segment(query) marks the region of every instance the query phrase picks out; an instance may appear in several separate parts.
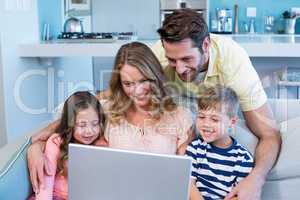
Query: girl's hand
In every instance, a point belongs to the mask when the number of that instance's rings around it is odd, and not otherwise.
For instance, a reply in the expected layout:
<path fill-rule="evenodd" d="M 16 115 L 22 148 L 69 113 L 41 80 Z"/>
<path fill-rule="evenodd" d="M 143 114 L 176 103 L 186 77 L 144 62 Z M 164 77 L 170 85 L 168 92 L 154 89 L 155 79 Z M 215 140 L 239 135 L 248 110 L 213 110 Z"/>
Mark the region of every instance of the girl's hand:
<path fill-rule="evenodd" d="M 39 189 L 44 187 L 44 182 L 43 184 L 44 176 L 44 169 L 46 173 L 46 174 L 51 175 L 51 170 L 50 170 L 47 162 L 44 156 L 43 151 L 45 144 L 45 142 L 36 142 L 31 145 L 28 149 L 27 153 L 28 165 L 32 187 L 35 193 L 39 193 Z"/>

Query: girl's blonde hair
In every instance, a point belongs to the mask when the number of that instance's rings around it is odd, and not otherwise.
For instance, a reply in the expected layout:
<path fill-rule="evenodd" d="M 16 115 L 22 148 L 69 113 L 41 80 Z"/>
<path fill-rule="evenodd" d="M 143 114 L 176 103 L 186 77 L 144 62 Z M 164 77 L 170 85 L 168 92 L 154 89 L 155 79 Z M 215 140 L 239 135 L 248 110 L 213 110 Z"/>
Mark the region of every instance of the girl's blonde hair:
<path fill-rule="evenodd" d="M 165 110 L 169 111 L 173 111 L 176 107 L 174 102 L 164 84 L 167 82 L 166 78 L 162 69 L 162 67 L 158 60 L 150 48 L 144 44 L 139 42 L 131 42 L 133 43 L 126 44 L 121 47 L 118 52 L 115 59 L 114 68 L 110 82 L 109 86 L 110 88 L 110 92 L 109 101 L 110 103 L 108 111 L 109 115 L 109 120 L 113 123 L 118 123 L 120 119 L 124 116 L 127 110 L 133 105 L 133 101 L 126 95 L 121 84 L 120 71 L 125 64 L 135 67 L 142 73 L 151 84 L 152 95 L 151 102 L 151 110 L 154 117 L 160 117 L 161 112 L 162 114 Z"/>

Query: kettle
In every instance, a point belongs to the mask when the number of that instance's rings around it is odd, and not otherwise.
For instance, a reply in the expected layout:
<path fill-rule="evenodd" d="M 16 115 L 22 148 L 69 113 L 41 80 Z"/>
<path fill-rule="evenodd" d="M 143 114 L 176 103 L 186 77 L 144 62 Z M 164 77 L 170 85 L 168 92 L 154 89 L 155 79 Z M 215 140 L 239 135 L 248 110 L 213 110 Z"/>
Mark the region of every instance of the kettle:
<path fill-rule="evenodd" d="M 64 32 L 75 33 L 75 32 L 78 33 L 82 33 L 84 32 L 82 22 L 80 19 L 73 17 L 71 17 L 67 19 L 64 24 Z"/>

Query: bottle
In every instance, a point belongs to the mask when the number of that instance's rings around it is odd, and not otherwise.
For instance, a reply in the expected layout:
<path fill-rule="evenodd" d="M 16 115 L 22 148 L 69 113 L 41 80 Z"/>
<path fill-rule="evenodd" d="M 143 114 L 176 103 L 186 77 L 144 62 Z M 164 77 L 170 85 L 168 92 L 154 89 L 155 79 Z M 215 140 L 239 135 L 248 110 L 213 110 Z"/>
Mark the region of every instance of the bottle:
<path fill-rule="evenodd" d="M 250 34 L 254 34 L 255 32 L 255 19 L 253 18 L 250 19 L 249 32 Z"/>
<path fill-rule="evenodd" d="M 249 31 L 248 23 L 245 21 L 243 23 L 243 31 L 244 33 L 248 33 Z"/>
<path fill-rule="evenodd" d="M 236 3 L 234 6 L 234 31 L 232 31 L 236 34 L 239 32 L 238 27 L 238 6 Z"/>

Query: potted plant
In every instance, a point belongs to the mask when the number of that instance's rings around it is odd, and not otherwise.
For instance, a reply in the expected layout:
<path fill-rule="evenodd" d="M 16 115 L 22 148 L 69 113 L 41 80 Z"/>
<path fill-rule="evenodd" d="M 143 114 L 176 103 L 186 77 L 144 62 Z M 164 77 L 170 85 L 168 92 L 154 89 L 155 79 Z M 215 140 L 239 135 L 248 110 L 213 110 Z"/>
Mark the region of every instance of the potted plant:
<path fill-rule="evenodd" d="M 296 20 L 299 16 L 298 14 L 290 12 L 291 11 L 284 11 L 282 14 L 283 20 L 284 18 L 285 25 L 284 32 L 287 34 L 294 34 L 295 32 L 295 28 Z"/>

